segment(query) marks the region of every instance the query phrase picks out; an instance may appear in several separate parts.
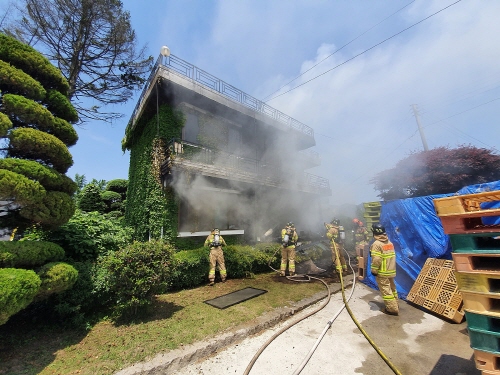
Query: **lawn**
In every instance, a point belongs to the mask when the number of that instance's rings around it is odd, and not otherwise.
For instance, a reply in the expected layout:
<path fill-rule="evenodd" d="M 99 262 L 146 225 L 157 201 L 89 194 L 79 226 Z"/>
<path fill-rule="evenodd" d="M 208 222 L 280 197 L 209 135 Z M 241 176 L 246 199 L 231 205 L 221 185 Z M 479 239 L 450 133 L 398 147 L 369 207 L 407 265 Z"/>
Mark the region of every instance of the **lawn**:
<path fill-rule="evenodd" d="M 64 329 L 58 325 L 22 321 L 14 316 L 4 325 L 0 327 L 0 374 L 16 375 L 23 374 L 111 374 L 129 365 L 149 359 L 160 353 L 206 339 L 249 322 L 265 313 L 311 296 L 326 288 L 319 282 L 293 282 L 279 277 L 274 273 L 256 275 L 253 279 L 230 279 L 225 283 L 217 283 L 214 287 L 204 286 L 157 296 L 153 305 L 148 314 L 133 322 L 117 323 L 104 319 L 86 331 Z M 222 310 L 209 306 L 205 301 L 246 287 L 252 287 L 269 291 L 257 297 Z"/>

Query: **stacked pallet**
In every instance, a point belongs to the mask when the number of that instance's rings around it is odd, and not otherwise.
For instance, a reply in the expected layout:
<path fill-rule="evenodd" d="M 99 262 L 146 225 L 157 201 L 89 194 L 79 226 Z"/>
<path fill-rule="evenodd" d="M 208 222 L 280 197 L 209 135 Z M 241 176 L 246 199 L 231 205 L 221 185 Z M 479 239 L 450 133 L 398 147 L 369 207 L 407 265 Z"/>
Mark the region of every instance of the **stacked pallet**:
<path fill-rule="evenodd" d="M 364 217 L 365 227 L 370 231 L 373 224 L 379 223 L 380 219 L 381 209 L 381 204 L 378 200 L 374 202 L 367 202 L 363 204 L 364 208 L 364 212 L 363 217 Z M 366 270 L 368 262 L 369 245 L 367 245 L 362 249 L 357 249 L 358 265 L 358 280 L 364 280 L 366 276 Z"/>
<path fill-rule="evenodd" d="M 464 315 L 462 308 L 462 297 L 459 291 L 453 268 L 453 261 L 433 258 L 428 258 L 415 282 L 407 296 L 407 301 L 414 303 L 440 316 L 458 323 L 462 322 Z"/>
<path fill-rule="evenodd" d="M 476 367 L 481 370 L 483 375 L 500 375 L 500 225 L 496 224 L 500 215 L 500 208 L 495 207 L 500 200 L 500 191 L 487 192 L 435 199 L 434 204 L 437 213 L 441 220 L 445 234 L 449 235 L 453 251 L 452 255 L 455 267 L 455 271 L 458 287 L 462 295 L 471 346 L 474 351 Z"/>
<path fill-rule="evenodd" d="M 363 216 L 365 220 L 365 227 L 370 229 L 373 224 L 379 223 L 380 219 L 381 209 L 381 204 L 378 200 L 374 202 L 368 202 L 363 204 L 364 208 L 364 212 Z"/>

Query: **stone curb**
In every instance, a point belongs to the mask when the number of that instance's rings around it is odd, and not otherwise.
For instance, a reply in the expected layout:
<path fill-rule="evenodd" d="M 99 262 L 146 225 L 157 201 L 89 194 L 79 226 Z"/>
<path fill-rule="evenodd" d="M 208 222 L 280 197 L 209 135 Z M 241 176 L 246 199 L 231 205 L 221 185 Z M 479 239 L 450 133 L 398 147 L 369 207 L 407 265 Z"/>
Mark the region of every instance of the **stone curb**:
<path fill-rule="evenodd" d="M 300 311 L 322 300 L 328 295 L 327 291 L 323 291 L 296 303 L 289 307 L 278 308 L 255 319 L 255 323 L 248 327 L 233 330 L 222 334 L 216 338 L 213 338 L 203 342 L 197 342 L 182 348 L 159 354 L 149 361 L 141 362 L 116 372 L 115 375 L 164 375 L 175 374 L 176 371 L 202 358 L 212 355 L 222 348 L 241 341 L 250 336 L 261 332 L 276 325 Z M 339 283 L 328 285 L 332 295 L 342 290 Z M 344 281 L 345 287 L 352 284 L 353 274 L 345 276 Z"/>

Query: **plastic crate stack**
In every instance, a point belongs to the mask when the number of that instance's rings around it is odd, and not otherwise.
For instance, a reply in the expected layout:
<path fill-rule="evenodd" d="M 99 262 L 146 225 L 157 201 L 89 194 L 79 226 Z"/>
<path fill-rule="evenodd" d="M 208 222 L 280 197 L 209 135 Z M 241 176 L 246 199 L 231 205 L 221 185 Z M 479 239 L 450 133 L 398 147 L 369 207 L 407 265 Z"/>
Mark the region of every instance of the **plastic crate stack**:
<path fill-rule="evenodd" d="M 378 201 L 374 202 L 368 202 L 363 204 L 364 208 L 364 212 L 363 217 L 364 217 L 365 227 L 370 231 L 373 224 L 379 223 L 380 219 L 381 209 L 381 203 Z M 364 280 L 366 276 L 366 270 L 367 266 L 369 249 L 369 244 L 362 249 L 357 250 L 358 264 L 358 280 Z"/>
<path fill-rule="evenodd" d="M 449 235 L 453 251 L 453 257 L 458 287 L 462 295 L 469 334 L 471 347 L 474 351 L 474 355 L 476 366 L 485 375 L 500 375 L 500 226 L 497 222 L 500 215 L 500 208 L 495 208 L 500 200 L 500 191 L 495 191 L 434 199 L 434 205 L 437 213 L 441 220 L 445 233 Z"/>
<path fill-rule="evenodd" d="M 363 204 L 364 208 L 364 214 L 363 214 L 365 221 L 365 227 L 369 229 L 374 224 L 379 223 L 380 219 L 381 209 L 381 204 L 378 200 L 374 202 L 368 202 Z"/>

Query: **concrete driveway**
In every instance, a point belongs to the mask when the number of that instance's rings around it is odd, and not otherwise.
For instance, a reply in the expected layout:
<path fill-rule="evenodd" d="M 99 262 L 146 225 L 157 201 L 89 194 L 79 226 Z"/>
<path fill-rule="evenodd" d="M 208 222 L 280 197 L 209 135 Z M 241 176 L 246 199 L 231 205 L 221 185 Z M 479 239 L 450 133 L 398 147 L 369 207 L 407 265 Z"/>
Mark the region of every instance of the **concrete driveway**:
<path fill-rule="evenodd" d="M 465 322 L 458 324 L 449 322 L 425 312 L 403 301 L 400 301 L 400 316 L 389 316 L 380 312 L 383 302 L 377 291 L 357 282 L 354 293 L 349 303 L 354 315 L 363 328 L 397 370 L 403 375 L 481 375 L 480 371 L 476 369 Z M 307 375 L 342 374 L 375 374 L 380 375 L 395 374 L 360 332 L 345 309 L 344 309 L 326 333 L 300 374 Z M 251 367 L 249 374 L 297 374 L 301 364 L 317 341 L 329 321 L 343 305 L 341 293 L 333 294 L 330 302 L 323 310 L 295 325 L 276 338 L 262 353 Z M 285 325 L 289 325 L 322 304 L 318 303 L 298 313 L 293 317 L 260 334 L 254 335 L 219 350 L 206 357 L 172 372 L 168 370 L 154 373 L 186 375 L 203 374 L 244 374 L 255 355 L 269 338 Z M 350 295 L 350 289 L 346 289 L 346 296 Z M 225 311 L 221 310 L 221 320 Z"/>

